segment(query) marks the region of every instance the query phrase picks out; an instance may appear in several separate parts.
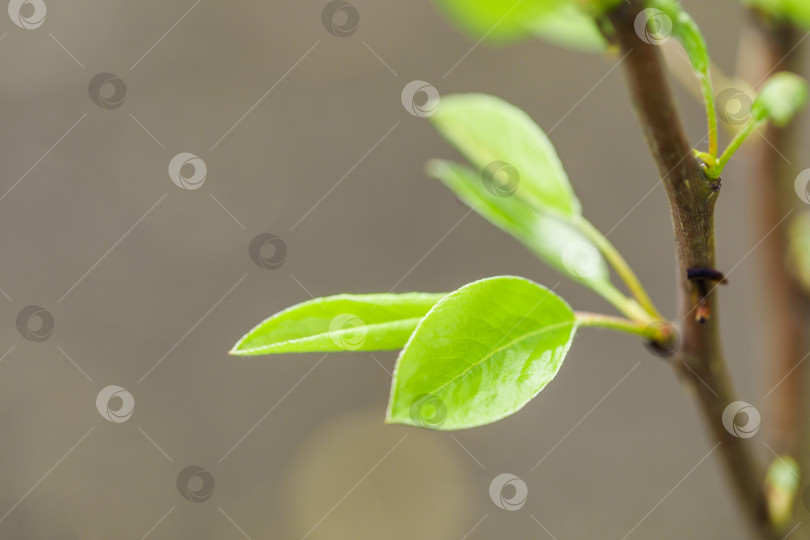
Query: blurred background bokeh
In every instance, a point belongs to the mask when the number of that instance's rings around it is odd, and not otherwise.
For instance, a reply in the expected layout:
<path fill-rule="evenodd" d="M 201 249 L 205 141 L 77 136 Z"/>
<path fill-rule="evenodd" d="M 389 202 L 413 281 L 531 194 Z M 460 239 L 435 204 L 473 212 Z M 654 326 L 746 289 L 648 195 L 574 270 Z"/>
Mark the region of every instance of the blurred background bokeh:
<path fill-rule="evenodd" d="M 623 538 L 634 526 L 633 538 L 740 538 L 746 527 L 731 498 L 717 454 L 702 460 L 713 447 L 694 406 L 665 362 L 650 355 L 636 339 L 599 330 L 581 331 L 557 379 L 521 412 L 490 426 L 450 434 L 382 424 L 396 352 L 287 355 L 267 358 L 232 358 L 226 352 L 247 329 L 268 315 L 302 300 L 340 292 L 448 291 L 485 276 L 514 273 L 553 287 L 577 309 L 609 310 L 603 300 L 551 271 L 509 237 L 472 213 L 422 170 L 429 157 L 458 157 L 427 122 L 403 109 L 399 93 L 413 79 L 428 81 L 442 92 L 492 92 L 524 109 L 549 132 L 588 216 L 623 251 L 665 314 L 674 314 L 674 261 L 669 210 L 613 57 L 567 51 L 536 41 L 498 48 L 476 44 L 442 17 L 429 0 L 410 2 L 351 0 L 361 18 L 356 32 L 344 38 L 329 34 L 320 21 L 325 1 L 46 2 L 48 16 L 39 28 L 24 31 L 4 16 L 0 21 L 2 176 L 0 180 L 0 296 L 1 538 L 265 538 L 356 539 Z M 717 214 L 719 265 L 734 274 L 720 298 L 727 356 L 742 400 L 767 408 L 761 367 L 767 360 L 758 329 L 758 273 L 743 155 L 726 170 Z M 735 1 L 684 2 L 706 33 L 712 56 L 721 67 L 733 68 L 743 9 Z M 500 473 L 513 473 L 528 485 L 528 500 L 518 512 L 503 511 L 490 500 L 489 483 Z M 180 190 L 168 176 L 169 161 L 183 151 L 205 162 L 208 174 L 198 190 Z M 287 247 L 286 260 L 274 270 L 257 267 L 247 253 L 251 239 L 262 232 L 277 235 Z M 40 343 L 22 339 L 16 316 L 27 305 L 43 306 L 54 318 L 54 333 Z M 96 408 L 97 394 L 113 384 L 134 397 L 133 416 L 121 422 L 107 421 Z M 103 71 L 118 76 L 127 87 L 123 103 L 106 109 L 91 101 L 87 85 Z M 178 474 L 192 464 L 211 474 L 192 477 L 191 493 L 212 477 L 215 485 L 204 502 L 187 501 L 178 490 Z M 705 133 L 702 108 L 685 90 L 675 90 L 693 143 Z M 793 161 L 797 171 L 810 166 L 804 154 Z"/>

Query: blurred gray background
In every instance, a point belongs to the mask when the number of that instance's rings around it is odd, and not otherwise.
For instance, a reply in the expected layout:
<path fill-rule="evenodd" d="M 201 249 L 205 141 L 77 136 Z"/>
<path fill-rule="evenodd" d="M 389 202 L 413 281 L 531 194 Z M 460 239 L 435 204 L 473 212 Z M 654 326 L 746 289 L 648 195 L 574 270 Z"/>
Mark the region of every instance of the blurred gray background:
<path fill-rule="evenodd" d="M 668 207 L 613 57 L 569 52 L 534 40 L 501 49 L 473 43 L 440 15 L 431 2 L 351 0 L 361 17 L 357 31 L 344 39 L 328 33 L 320 20 L 325 1 L 47 2 L 47 16 L 40 27 L 27 30 L 0 16 L 2 174 L 0 180 L 0 314 L 0 403 L 3 413 L 0 459 L 0 538 L 265 538 L 356 539 L 621 538 L 634 528 L 633 538 L 737 538 L 745 529 L 714 454 L 697 412 L 666 363 L 649 355 L 636 339 L 598 330 L 581 331 L 557 380 L 518 414 L 488 427 L 447 434 L 382 424 L 396 352 L 289 355 L 246 359 L 227 357 L 227 351 L 246 330 L 271 313 L 314 296 L 346 292 L 451 290 L 480 277 L 514 273 L 551 286 L 563 279 L 467 208 L 422 169 L 429 157 L 457 157 L 426 122 L 403 109 L 399 93 L 410 80 L 427 80 L 441 92 L 491 92 L 527 110 L 550 134 L 590 219 L 620 247 L 665 313 L 674 315 L 674 263 Z M 757 329 L 757 251 L 736 268 L 721 298 L 727 356 L 742 400 L 767 408 L 759 375 L 764 352 Z M 719 267 L 729 270 L 755 245 L 742 157 L 726 171 L 718 211 Z M 688 2 L 687 7 L 704 29 L 717 64 L 732 70 L 742 13 L 736 1 Z M 503 472 L 525 480 L 530 494 L 520 511 L 501 511 L 489 497 L 490 481 Z M 208 173 L 199 190 L 180 190 L 168 176 L 169 161 L 183 151 L 202 158 Z M 248 256 L 249 241 L 259 233 L 275 233 L 287 246 L 286 260 L 275 270 L 260 269 Z M 96 396 L 108 385 L 118 385 L 134 397 L 134 413 L 124 422 L 108 422 L 96 408 Z M 27 305 L 43 306 L 54 318 L 54 333 L 40 343 L 24 339 L 17 329 L 17 314 Z M 104 109 L 91 100 L 87 85 L 102 71 L 117 75 L 127 87 L 121 107 Z M 215 482 L 205 502 L 190 502 L 178 492 L 177 475 L 190 464 L 203 468 Z M 557 289 L 576 309 L 608 310 L 603 300 L 564 279 Z M 693 143 L 705 133 L 701 106 L 679 87 L 678 96 Z M 199 475 L 191 481 L 191 492 L 208 487 Z M 796 170 L 810 166 L 804 155 Z"/>

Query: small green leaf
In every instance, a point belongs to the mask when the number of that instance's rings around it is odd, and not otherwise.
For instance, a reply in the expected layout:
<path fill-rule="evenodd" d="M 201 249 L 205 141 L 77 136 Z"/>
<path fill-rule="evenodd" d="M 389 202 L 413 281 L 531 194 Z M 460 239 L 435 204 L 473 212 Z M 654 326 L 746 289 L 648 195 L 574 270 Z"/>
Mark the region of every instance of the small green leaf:
<path fill-rule="evenodd" d="M 556 212 L 563 216 L 572 216 L 581 214 L 581 206 L 572 189 L 566 174 L 554 148 L 543 131 L 520 109 L 496 97 L 483 94 L 457 94 L 443 97 L 437 111 L 431 119 L 441 133 L 479 170 L 484 170 L 496 162 L 510 165 L 517 173 L 520 179 L 516 188 L 521 198 L 533 206 Z"/>
<path fill-rule="evenodd" d="M 798 463 L 794 458 L 788 455 L 782 455 L 773 460 L 767 470 L 764 486 L 770 516 L 775 525 L 780 528 L 786 527 L 793 517 L 794 503 L 799 486 L 800 470 Z"/>
<path fill-rule="evenodd" d="M 715 164 L 711 165 L 707 171 L 707 175 L 714 178 L 718 178 L 726 164 L 747 138 L 756 128 L 767 121 L 771 121 L 774 125 L 783 126 L 789 123 L 798 112 L 806 106 L 808 99 L 808 88 L 807 81 L 795 74 L 786 72 L 779 72 L 768 79 L 753 102 L 751 108 L 751 115 L 741 127 Z"/>
<path fill-rule="evenodd" d="M 742 0 L 747 3 L 756 6 L 776 18 L 785 20 L 799 26 L 810 29 L 810 3 L 806 0 Z"/>
<path fill-rule="evenodd" d="M 420 293 L 404 293 L 400 294 L 368 294 L 358 295 L 344 294 L 311 300 L 291 307 L 265 320 L 240 339 L 229 353 L 242 356 L 298 352 L 323 352 L 349 350 L 390 350 L 402 348 L 420 320 L 446 294 Z"/>
<path fill-rule="evenodd" d="M 691 16 L 684 11 L 678 0 L 648 0 L 648 5 L 654 10 L 659 10 L 671 23 L 671 35 L 677 39 L 684 48 L 700 84 L 707 115 L 709 146 L 709 159 L 712 160 L 717 157 L 718 149 L 717 117 L 712 82 L 710 73 L 711 63 L 706 42 L 698 26 Z"/>
<path fill-rule="evenodd" d="M 520 197 L 520 190 L 509 191 L 508 184 L 502 191 L 488 190 L 487 178 L 462 165 L 440 160 L 431 160 L 427 166 L 428 174 L 440 180 L 464 202 L 493 224 L 516 238 L 538 257 L 557 270 L 599 291 L 606 287 L 612 287 L 607 266 L 597 247 L 579 230 L 557 215 L 532 207 Z M 512 186 L 519 187 L 519 180 Z"/>
<path fill-rule="evenodd" d="M 558 46 L 585 52 L 600 52 L 606 50 L 607 42 L 592 16 L 583 11 L 577 5 L 568 3 L 562 5 L 556 10 L 543 17 L 533 21 L 527 21 L 525 25 L 526 29 L 539 38 Z"/>
<path fill-rule="evenodd" d="M 493 422 L 519 410 L 555 377 L 570 346 L 577 327 L 575 314 L 566 302 L 544 287 L 520 277 L 502 276 L 473 282 L 446 296 L 435 305 L 420 323 L 400 355 L 396 366 L 386 422 L 448 430 L 468 428 Z"/>
<path fill-rule="evenodd" d="M 798 112 L 806 106 L 808 99 L 808 88 L 807 81 L 795 74 L 787 72 L 780 72 L 769 78 L 752 104 L 752 113 L 756 121 L 769 120 L 778 126 L 783 126 L 789 123 L 795 115 Z"/>
<path fill-rule="evenodd" d="M 523 0 L 519 2 L 506 2 L 502 0 L 436 0 L 436 4 L 444 14 L 460 28 L 474 39 L 486 40 L 491 43 L 509 43 L 536 36 L 552 43 L 577 50 L 598 52 L 604 50 L 606 43 L 595 22 L 594 15 L 621 1 L 619 0 Z"/>
<path fill-rule="evenodd" d="M 496 0 L 436 0 L 436 4 L 445 15 L 465 32 L 475 39 L 483 38 L 493 42 L 510 42 L 529 37 L 525 27 L 528 22 L 544 18 L 554 11 L 558 5 L 565 3 L 565 0 L 525 0 L 515 3 Z"/>

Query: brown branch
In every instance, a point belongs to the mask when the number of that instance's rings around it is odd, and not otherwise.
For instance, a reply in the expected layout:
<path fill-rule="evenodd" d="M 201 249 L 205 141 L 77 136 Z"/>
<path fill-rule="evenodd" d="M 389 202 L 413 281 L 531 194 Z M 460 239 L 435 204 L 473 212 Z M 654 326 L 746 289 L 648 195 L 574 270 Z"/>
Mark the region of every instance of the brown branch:
<path fill-rule="evenodd" d="M 670 201 L 679 268 L 678 282 L 680 315 L 682 319 L 680 348 L 673 362 L 679 374 L 698 399 L 706 423 L 713 438 L 720 441 L 725 466 L 746 515 L 763 538 L 775 537 L 769 522 L 763 486 L 764 472 L 760 464 L 753 458 L 750 441 L 732 435 L 723 426 L 722 415 L 726 406 L 735 400 L 730 379 L 723 360 L 719 338 L 715 288 L 710 286 L 706 300 L 710 315 L 705 324 L 696 321 L 694 296 L 699 283 L 688 281 L 686 270 L 690 268 L 715 268 L 715 254 L 713 216 L 719 185 L 707 179 L 686 138 L 672 98 L 662 59 L 657 47 L 642 41 L 635 31 L 634 22 L 642 7 L 639 0 L 630 0 L 609 14 L 620 48 L 625 55 L 624 66 L 633 99 L 648 144 Z"/>

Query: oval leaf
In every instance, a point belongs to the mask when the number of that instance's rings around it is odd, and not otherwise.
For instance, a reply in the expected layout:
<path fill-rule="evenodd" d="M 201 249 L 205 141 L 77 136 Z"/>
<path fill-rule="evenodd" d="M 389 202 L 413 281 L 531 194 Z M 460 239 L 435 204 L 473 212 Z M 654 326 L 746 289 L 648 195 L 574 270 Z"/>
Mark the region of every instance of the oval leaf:
<path fill-rule="evenodd" d="M 777 18 L 786 20 L 798 26 L 810 29 L 810 3 L 805 0 L 742 0 L 760 8 Z"/>
<path fill-rule="evenodd" d="M 263 321 L 236 343 L 230 354 L 243 356 L 295 352 L 322 352 L 352 350 L 390 350 L 402 348 L 420 320 L 446 294 L 422 293 L 405 293 L 401 294 L 368 294 L 358 295 L 344 294 L 321 298 L 295 305 Z"/>
<path fill-rule="evenodd" d="M 595 14 L 606 10 L 621 0 L 524 0 L 520 2 L 505 2 L 501 0 L 435 0 L 441 11 L 460 28 L 477 40 L 486 40 L 492 43 L 514 42 L 533 35 L 557 45 L 584 51 L 603 51 L 607 44 L 595 21 Z"/>
<path fill-rule="evenodd" d="M 781 72 L 774 75 L 767 80 L 752 105 L 752 113 L 757 121 L 769 120 L 778 126 L 783 126 L 789 123 L 795 114 L 806 106 L 808 99 L 808 90 L 807 81 L 795 74 L 787 72 Z"/>
<path fill-rule="evenodd" d="M 485 218 L 501 229 L 515 237 L 537 256 L 552 267 L 575 280 L 591 287 L 599 292 L 605 287 L 612 287 L 607 266 L 599 250 L 576 228 L 558 216 L 533 208 L 521 198 L 518 191 L 512 192 L 507 189 L 497 190 L 487 183 L 487 178 L 462 165 L 440 160 L 431 160 L 427 167 L 428 174 L 440 180 L 464 202 Z"/>
<path fill-rule="evenodd" d="M 475 39 L 486 39 L 492 42 L 509 42 L 519 40 L 531 36 L 526 30 L 527 24 L 541 20 L 554 12 L 557 8 L 571 0 L 525 0 L 516 4 L 497 0 L 436 0 L 436 4 L 445 15 L 456 25 Z"/>
<path fill-rule="evenodd" d="M 595 21 L 594 17 L 582 10 L 578 4 L 568 3 L 559 6 L 556 10 L 543 17 L 525 22 L 525 28 L 537 37 L 558 46 L 585 52 L 597 52 L 604 51 L 607 46 L 607 42 Z"/>
<path fill-rule="evenodd" d="M 519 177 L 516 189 L 524 200 L 538 208 L 542 208 L 567 216 L 580 215 L 581 207 L 555 150 L 545 134 L 522 110 L 496 97 L 484 94 L 459 94 L 443 97 L 437 111 L 430 119 L 443 135 L 479 170 L 484 170 L 496 163 L 503 163 L 513 168 Z"/>
<path fill-rule="evenodd" d="M 570 346 L 577 327 L 575 315 L 566 302 L 544 287 L 520 277 L 502 276 L 473 282 L 448 295 L 437 303 L 420 323 L 401 353 L 396 366 L 386 422 L 449 430 L 468 428 L 493 422 L 519 410 L 554 378 Z"/>

